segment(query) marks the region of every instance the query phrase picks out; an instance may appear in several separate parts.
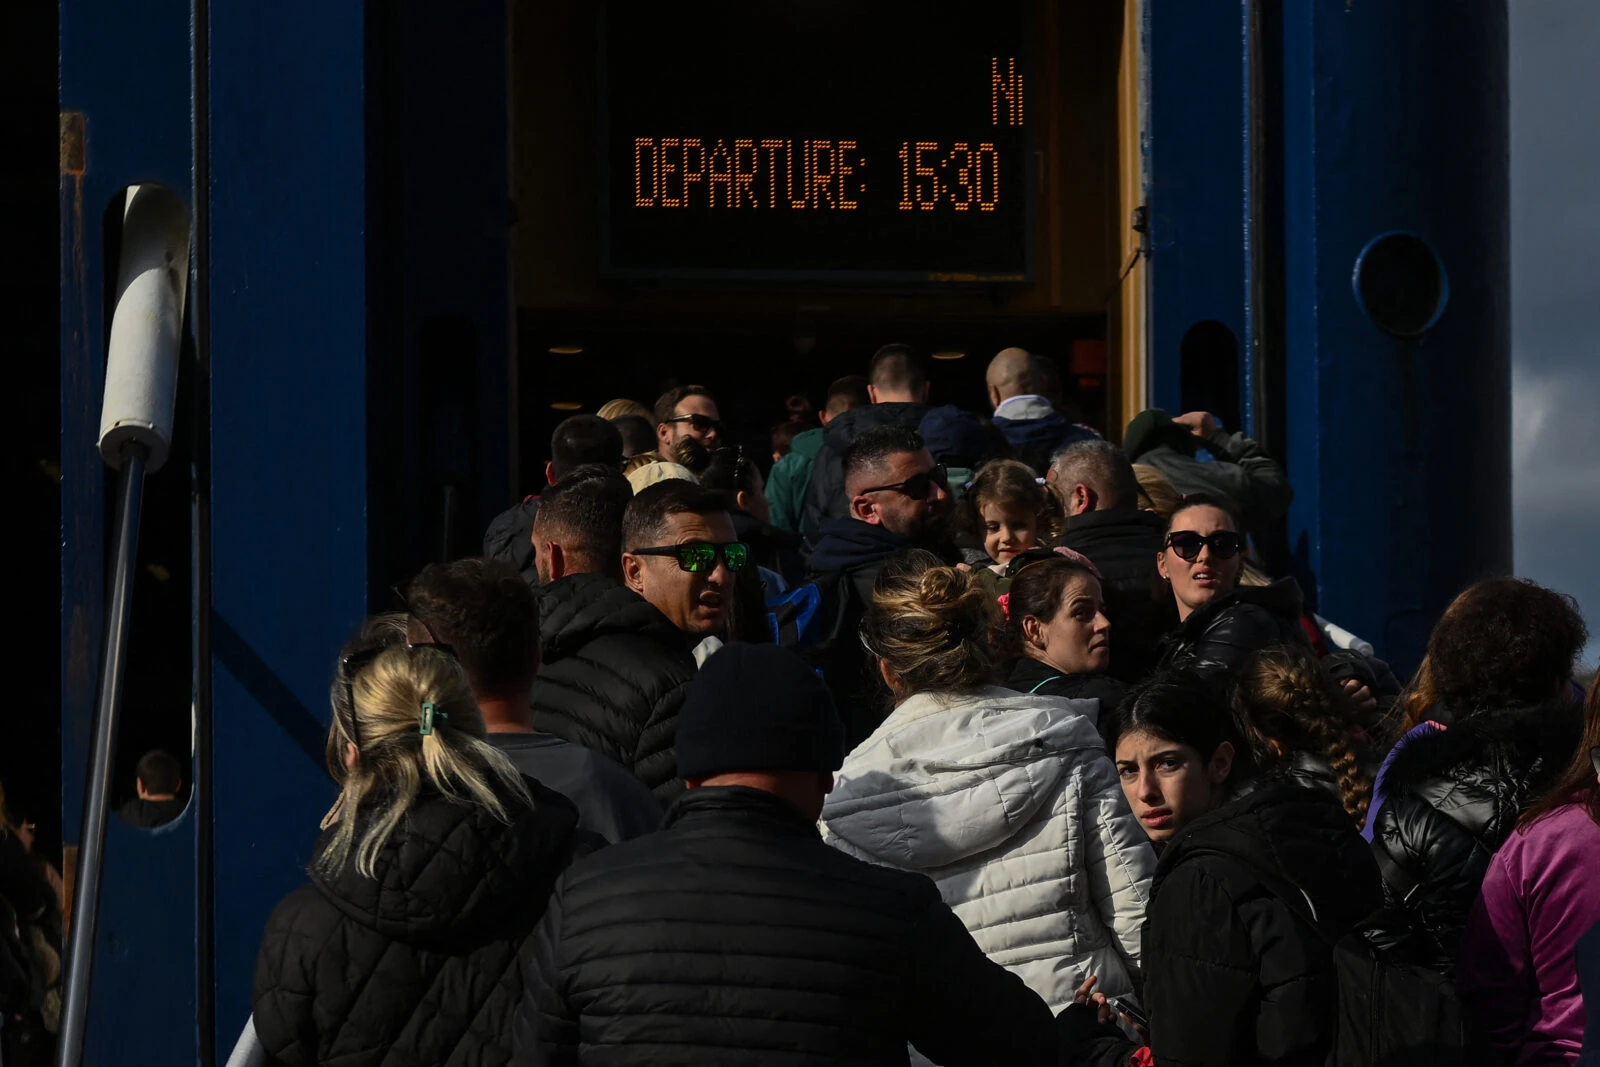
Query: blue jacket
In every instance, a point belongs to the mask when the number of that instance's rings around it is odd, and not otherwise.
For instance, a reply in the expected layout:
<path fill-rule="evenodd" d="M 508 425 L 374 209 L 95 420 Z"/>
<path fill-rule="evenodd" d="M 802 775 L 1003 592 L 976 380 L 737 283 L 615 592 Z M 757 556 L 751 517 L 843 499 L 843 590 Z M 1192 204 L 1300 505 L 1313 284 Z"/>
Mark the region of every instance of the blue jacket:
<path fill-rule="evenodd" d="M 992 421 L 1016 451 L 1020 459 L 1039 469 L 1046 467 L 1054 453 L 1064 447 L 1078 442 L 1099 439 L 1100 435 L 1091 428 L 1072 422 L 1041 399 L 1029 399 L 1010 402 L 1009 408 L 1017 417 L 995 415 Z"/>

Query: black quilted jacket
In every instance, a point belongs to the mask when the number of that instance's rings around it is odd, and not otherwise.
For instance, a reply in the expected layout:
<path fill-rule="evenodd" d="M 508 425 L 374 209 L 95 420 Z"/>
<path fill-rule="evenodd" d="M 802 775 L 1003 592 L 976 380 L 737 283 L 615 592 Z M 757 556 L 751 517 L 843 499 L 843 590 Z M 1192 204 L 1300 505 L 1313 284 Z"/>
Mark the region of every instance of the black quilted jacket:
<path fill-rule="evenodd" d="M 685 638 L 662 613 L 640 596 L 605 575 L 579 574 L 563 577 L 541 589 L 542 664 L 530 696 L 534 728 L 605 754 L 625 767 L 647 785 L 664 805 L 684 789 L 677 775 L 675 744 L 677 717 L 696 669 Z"/>
<path fill-rule="evenodd" d="M 1255 651 L 1280 643 L 1308 644 L 1307 638 L 1299 623 L 1302 600 L 1301 590 L 1294 579 L 1285 578 L 1263 587 L 1241 587 L 1222 595 L 1196 610 L 1162 641 L 1158 666 L 1186 671 L 1229 688 L 1246 658 Z"/>
<path fill-rule="evenodd" d="M 1582 722 L 1577 707 L 1565 698 L 1540 706 L 1478 711 L 1457 718 L 1440 709 L 1429 716 L 1448 728 L 1409 739 L 1394 756 L 1379 785 L 1384 799 L 1373 823 L 1373 846 L 1385 879 L 1385 894 L 1411 935 L 1410 947 L 1440 972 L 1453 972 L 1466 919 L 1478 893 L 1491 856 L 1510 834 L 1522 809 L 1540 794 L 1577 751 Z"/>
<path fill-rule="evenodd" d="M 1381 904 L 1380 882 L 1369 851 L 1341 806 L 1326 789 L 1298 786 L 1294 777 L 1273 774 L 1253 782 L 1241 796 L 1189 824 L 1164 847 L 1154 878 L 1143 938 L 1144 1001 L 1150 1021 L 1150 1047 L 1155 1063 L 1166 1067 L 1319 1066 L 1326 1062 L 1336 1023 L 1337 992 L 1330 940 L 1342 936 Z M 1126 1067 L 1133 1049 L 1126 1041 L 1109 1037 L 1092 1043 L 1075 1060 L 1082 1067 Z"/>
<path fill-rule="evenodd" d="M 663 831 L 609 847 L 564 875 L 528 953 L 527 994 L 516 1020 L 516 1065 L 784 1066 L 906 1065 L 908 1040 L 940 1064 L 1022 1067 L 1055 1063 L 1056 1041 L 1049 1008 L 1017 978 L 987 959 L 926 877 L 863 863 L 823 844 L 814 822 L 782 798 L 756 790 L 727 786 L 689 791 L 669 810 Z"/>
<path fill-rule="evenodd" d="M 1164 520 L 1152 513 L 1129 508 L 1088 512 L 1069 518 L 1060 543 L 1087 556 L 1101 573 L 1106 616 L 1112 625 L 1110 674 L 1123 682 L 1138 681 L 1152 670 L 1161 636 L 1178 623 L 1170 590 L 1158 599 L 1154 593 L 1159 580 L 1155 562 L 1163 541 Z"/>
<path fill-rule="evenodd" d="M 544 910 L 553 882 L 568 862 L 577 814 L 566 799 L 530 781 L 535 808 L 517 802 L 512 823 L 500 823 L 485 809 L 430 795 L 418 802 L 379 854 L 375 878 L 360 876 L 352 862 L 332 880 L 313 873 L 310 884 L 290 893 L 273 912 L 265 931 L 255 973 L 253 1007 L 255 1028 L 270 1062 L 285 1067 L 332 1065 L 339 1067 L 487 1067 L 506 1063 L 510 1055 L 511 1015 L 523 989 L 516 956 Z"/>

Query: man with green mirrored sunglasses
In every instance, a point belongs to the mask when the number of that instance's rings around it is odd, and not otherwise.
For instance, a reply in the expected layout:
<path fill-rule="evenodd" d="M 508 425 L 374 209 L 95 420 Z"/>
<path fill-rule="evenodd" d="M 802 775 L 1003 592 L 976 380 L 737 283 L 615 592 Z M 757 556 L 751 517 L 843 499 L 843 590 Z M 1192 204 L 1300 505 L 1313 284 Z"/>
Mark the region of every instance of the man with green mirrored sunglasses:
<path fill-rule="evenodd" d="M 724 498 L 693 483 L 674 479 L 651 485 L 634 496 L 624 515 L 622 565 L 625 584 L 661 611 L 672 624 L 694 641 L 724 634 L 735 600 L 735 574 L 749 563 L 748 548 L 738 540 Z"/>

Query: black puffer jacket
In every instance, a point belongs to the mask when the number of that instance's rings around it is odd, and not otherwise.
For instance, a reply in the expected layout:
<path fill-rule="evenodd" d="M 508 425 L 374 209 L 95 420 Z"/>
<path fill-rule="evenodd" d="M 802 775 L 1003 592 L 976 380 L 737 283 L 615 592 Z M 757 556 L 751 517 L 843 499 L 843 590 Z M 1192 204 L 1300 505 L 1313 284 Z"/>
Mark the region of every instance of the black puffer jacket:
<path fill-rule="evenodd" d="M 1241 587 L 1219 596 L 1195 611 L 1162 640 L 1158 666 L 1185 671 L 1216 682 L 1222 687 L 1229 688 L 1246 658 L 1255 651 L 1280 643 L 1307 645 L 1308 640 L 1299 623 L 1302 601 L 1300 588 L 1293 578 L 1284 578 L 1263 587 Z"/>
<path fill-rule="evenodd" d="M 847 518 L 828 520 L 812 554 L 812 573 L 807 577 L 820 591 L 816 644 L 806 650 L 807 659 L 821 674 L 829 688 L 846 731 L 846 752 L 870 736 L 892 707 L 875 665 L 860 642 L 859 627 L 872 601 L 876 579 L 886 559 L 913 546 L 912 542 L 878 525 Z"/>
<path fill-rule="evenodd" d="M 823 523 L 830 519 L 841 518 L 848 514 L 842 459 L 844 451 L 863 432 L 881 426 L 896 426 L 916 431 L 929 409 L 925 403 L 877 403 L 846 411 L 831 420 L 825 429 L 823 445 L 814 461 L 806 498 L 802 529 L 807 542 L 815 544 L 821 536 Z"/>
<path fill-rule="evenodd" d="M 1395 754 L 1378 785 L 1384 799 L 1373 821 L 1373 847 L 1384 875 L 1386 895 L 1410 936 L 1410 947 L 1442 973 L 1453 972 L 1465 922 L 1477 896 L 1491 856 L 1511 833 L 1521 809 L 1541 792 L 1572 757 L 1578 746 L 1582 723 L 1578 707 L 1564 698 L 1543 705 L 1499 710 L 1480 710 L 1457 718 L 1440 708 L 1429 716 L 1448 728 L 1411 738 Z"/>
<path fill-rule="evenodd" d="M 1177 615 L 1170 591 L 1158 598 L 1155 594 L 1157 581 L 1156 558 L 1163 541 L 1164 520 L 1155 514 L 1130 508 L 1089 512 L 1069 518 L 1061 544 L 1088 557 L 1101 574 L 1105 613 L 1112 626 L 1111 676 L 1130 683 L 1144 677 L 1154 667 L 1161 637 L 1178 624 Z"/>
<path fill-rule="evenodd" d="M 675 738 L 677 717 L 696 669 L 684 637 L 656 607 L 607 576 L 595 574 L 568 575 L 544 587 L 540 598 L 542 664 L 530 695 L 534 728 L 603 753 L 629 769 L 665 804 L 683 790 L 676 772 Z"/>
<path fill-rule="evenodd" d="M 532 529 L 540 502 L 539 496 L 530 496 L 495 517 L 486 529 L 483 546 L 484 557 L 503 560 L 514 566 L 531 586 L 537 587 L 539 583 L 532 537 Z"/>
<path fill-rule="evenodd" d="M 286 1067 L 319 1064 L 353 1067 L 505 1064 L 510 1058 L 511 1016 L 523 990 L 517 955 L 543 912 L 554 881 L 568 862 L 578 815 L 566 799 L 529 780 L 535 807 L 514 801 L 512 822 L 503 824 L 484 808 L 429 795 L 418 801 L 378 855 L 375 878 L 357 873 L 353 860 L 333 879 L 313 872 L 310 884 L 286 896 L 268 920 L 256 968 L 253 1001 L 254 1025 L 270 1062 Z"/>
<path fill-rule="evenodd" d="M 1152 896 L 1142 941 L 1145 996 L 1154 1061 L 1162 1067 L 1251 1064 L 1322 1065 L 1329 1050 L 1338 996 L 1328 938 L 1342 936 L 1381 905 L 1379 879 L 1371 855 L 1343 809 L 1324 789 L 1309 789 L 1274 776 L 1182 830 L 1164 849 L 1152 885 Z M 1125 1065 L 1131 1047 L 1109 1038 L 1078 1062 Z M 1323 933 L 1308 924 L 1313 912 Z"/>
<path fill-rule="evenodd" d="M 659 833 L 612 846 L 564 875 L 527 955 L 527 995 L 516 1020 L 516 1064 L 533 1065 L 839 1065 L 905 1065 L 907 1041 L 946 1067 L 1055 1063 L 1055 1036 L 1049 1009 L 1017 978 L 987 959 L 926 877 L 863 863 L 821 843 L 815 823 L 787 801 L 757 790 L 729 787 L 692 790 L 675 803 Z"/>
<path fill-rule="evenodd" d="M 1066 675 L 1040 660 L 1024 655 L 1012 663 L 1004 683 L 1005 687 L 1020 693 L 1032 693 L 1076 699 L 1095 699 L 1099 701 L 1099 715 L 1096 726 L 1107 723 L 1126 695 L 1127 688 L 1115 679 L 1103 674 L 1078 674 Z"/>

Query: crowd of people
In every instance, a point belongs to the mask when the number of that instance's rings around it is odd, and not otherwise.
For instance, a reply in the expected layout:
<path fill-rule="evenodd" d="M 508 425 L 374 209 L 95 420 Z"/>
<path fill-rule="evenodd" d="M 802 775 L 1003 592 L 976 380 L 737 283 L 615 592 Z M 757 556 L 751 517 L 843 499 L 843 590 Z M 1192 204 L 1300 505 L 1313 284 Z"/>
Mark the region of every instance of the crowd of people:
<path fill-rule="evenodd" d="M 891 344 L 830 388 L 819 411 L 797 397 L 759 450 L 733 441 L 712 392 L 695 384 L 568 418 L 554 431 L 545 488 L 496 519 L 479 558 L 433 563 L 403 585 L 399 611 L 370 618 L 335 659 L 326 763 L 341 791 L 323 822 L 308 879 L 267 922 L 255 977 L 252 1029 L 266 1064 L 713 1064 L 1178 1065 L 1600 1062 L 1600 687 L 1574 678 L 1587 630 L 1573 600 L 1518 577 L 1491 577 L 1462 592 L 1435 625 L 1421 666 L 1405 685 L 1359 636 L 1314 613 L 1268 551 L 1292 497 L 1285 471 L 1263 448 L 1206 413 L 1142 412 L 1115 446 L 1065 412 L 1053 363 L 1017 348 L 993 358 L 984 414 L 933 404 L 917 353 Z"/>

